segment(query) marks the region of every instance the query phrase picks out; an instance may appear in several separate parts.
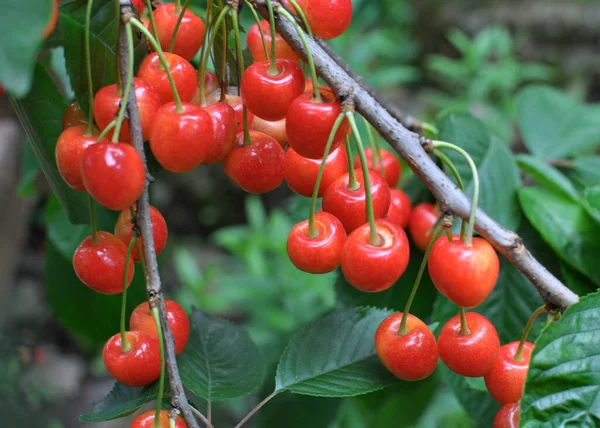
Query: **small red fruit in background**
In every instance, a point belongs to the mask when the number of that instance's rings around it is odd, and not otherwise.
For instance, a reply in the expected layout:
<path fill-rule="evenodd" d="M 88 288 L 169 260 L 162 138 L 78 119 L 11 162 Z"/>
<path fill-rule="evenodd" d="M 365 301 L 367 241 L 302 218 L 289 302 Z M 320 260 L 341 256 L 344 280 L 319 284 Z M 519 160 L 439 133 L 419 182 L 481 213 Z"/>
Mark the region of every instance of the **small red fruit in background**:
<path fill-rule="evenodd" d="M 307 0 L 305 10 L 306 17 L 315 36 L 327 39 L 331 39 L 339 36 L 344 33 L 351 23 L 352 17 L 352 0 Z"/>
<path fill-rule="evenodd" d="M 63 116 L 62 127 L 63 130 L 78 125 L 87 125 L 88 123 L 87 119 L 78 102 L 74 100 L 67 108 Z"/>
<path fill-rule="evenodd" d="M 191 64 L 183 58 L 175 54 L 164 52 L 163 54 L 167 62 L 178 92 L 182 102 L 190 102 L 194 96 L 197 88 L 197 73 Z M 148 55 L 141 64 L 138 70 L 137 76 L 153 87 L 158 94 L 162 104 L 174 101 L 174 97 L 166 73 L 161 64 L 158 54 L 154 52 Z"/>
<path fill-rule="evenodd" d="M 285 154 L 285 164 L 286 166 L 285 179 L 289 187 L 295 192 L 303 196 L 312 197 L 313 191 L 316 183 L 318 172 L 323 160 L 305 158 L 299 155 L 290 147 Z M 344 146 L 340 146 L 328 155 L 318 191 L 318 196 L 322 197 L 333 182 L 334 182 L 347 171 L 348 161 L 346 151 Z"/>
<path fill-rule="evenodd" d="M 176 302 L 172 300 L 165 300 L 164 302 L 168 321 L 172 332 L 175 343 L 175 350 L 176 354 L 180 354 L 185 348 L 188 341 L 190 330 L 190 326 L 188 316 L 180 305 Z M 141 331 L 155 338 L 158 338 L 155 321 L 151 312 L 149 302 L 146 301 L 137 306 L 130 316 L 130 330 L 135 331 Z"/>
<path fill-rule="evenodd" d="M 178 30 L 172 52 L 189 61 L 196 55 L 202 45 L 205 35 L 205 26 L 201 18 L 200 18 L 190 10 L 186 9 Z M 171 44 L 173 34 L 181 12 L 181 8 L 176 8 L 176 5 L 172 3 L 166 3 L 154 10 L 154 16 L 158 34 L 158 40 L 163 51 L 168 51 Z"/>
<path fill-rule="evenodd" d="M 395 188 L 400 180 L 402 171 L 400 162 L 397 157 L 390 152 L 386 150 L 381 149 L 379 153 L 380 157 L 379 158 L 375 156 L 372 148 L 365 148 L 365 154 L 368 167 L 379 173 L 386 181 L 391 188 Z M 358 154 L 355 158 L 354 164 L 356 168 L 360 168 L 361 164 Z"/>
<path fill-rule="evenodd" d="M 243 111 L 243 107 L 242 98 L 239 96 L 228 94 L 226 94 L 225 102 L 231 106 L 234 110 L 236 118 L 237 124 L 236 130 L 238 133 L 244 131 Z M 211 96 L 207 97 L 207 102 L 209 106 L 220 101 L 220 93 L 215 92 Z M 252 129 L 254 122 L 254 114 L 249 110 L 247 110 L 248 125 L 249 129 Z"/>
<path fill-rule="evenodd" d="M 405 335 L 399 335 L 399 331 L 403 314 L 399 312 L 389 316 L 380 324 L 375 334 L 375 347 L 377 355 L 384 366 L 397 377 L 403 380 L 410 381 L 425 379 L 433 373 L 438 363 L 438 353 L 436 341 L 434 336 L 425 323 L 415 316 L 408 314 L 406 326 L 408 331 Z"/>
<path fill-rule="evenodd" d="M 150 410 L 145 412 L 138 415 L 131 423 L 130 428 L 155 428 L 154 422 L 156 413 L 155 410 Z M 168 411 L 166 410 L 161 410 L 160 415 L 160 423 L 163 428 L 168 428 L 170 425 Z M 175 424 L 175 428 L 187 428 L 187 424 L 185 422 L 181 417 L 177 417 Z"/>
<path fill-rule="evenodd" d="M 391 188 L 390 191 L 391 195 L 390 206 L 386 218 L 390 221 L 398 225 L 404 229 L 408 226 L 411 217 L 412 207 L 412 202 L 406 193 L 399 189 Z"/>
<path fill-rule="evenodd" d="M 521 359 L 518 361 L 515 360 L 515 355 L 520 343 L 515 341 L 501 347 L 496 361 L 489 372 L 484 377 L 485 384 L 491 396 L 498 402 L 502 404 L 516 403 L 521 399 L 534 345 L 529 342 L 525 342 L 523 347 Z"/>
<path fill-rule="evenodd" d="M 438 220 L 440 214 L 435 205 L 430 203 L 421 203 L 416 206 L 412 212 L 410 218 L 408 228 L 411 237 L 414 243 L 421 251 L 425 251 L 433 238 L 432 230 Z"/>
<path fill-rule="evenodd" d="M 73 264 L 75 272 L 80 280 L 87 286 L 93 290 L 105 294 L 117 294 L 123 292 L 123 285 L 127 248 L 123 242 L 113 235 L 107 232 L 97 231 L 97 244 L 92 243 L 92 235 L 85 238 L 77 248 L 73 257 Z M 134 273 L 134 267 L 133 260 L 130 258 L 128 266 L 128 279 L 127 281 L 128 287 L 132 280 Z"/>
<path fill-rule="evenodd" d="M 219 89 L 219 81 L 216 75 L 206 70 L 205 77 L 205 81 L 204 85 L 205 91 L 205 96 L 207 97 L 214 93 L 215 91 Z M 190 102 L 201 107 L 203 107 L 200 93 L 200 89 L 198 85 L 194 96 Z"/>
<path fill-rule="evenodd" d="M 247 36 L 246 43 L 252 54 L 255 62 L 267 60 L 261 38 L 261 36 L 257 22 L 250 27 Z M 295 53 L 290 45 L 278 34 L 276 34 L 276 59 L 288 59 L 297 62 L 301 61 L 299 55 Z M 266 44 L 270 55 L 271 37 L 270 26 L 268 21 L 262 20 L 260 24 L 263 31 Z"/>
<path fill-rule="evenodd" d="M 286 146 L 288 141 L 287 136 L 286 129 L 286 120 L 284 119 L 277 121 L 267 121 L 262 119 L 258 117 L 254 117 L 254 122 L 253 129 L 268 135 L 272 137 L 278 141 L 282 147 Z"/>
<path fill-rule="evenodd" d="M 85 136 L 87 129 L 87 125 L 77 125 L 68 128 L 63 131 L 59 137 L 55 149 L 55 154 L 58 170 L 65 181 L 72 189 L 82 192 L 86 191 L 83 181 L 81 170 L 81 163 L 85 149 L 97 141 L 97 135 Z M 105 139 L 103 142 L 108 143 Z"/>
<path fill-rule="evenodd" d="M 139 14 L 141 14 L 144 12 L 145 8 L 145 0 L 132 0 L 132 6 L 138 10 Z"/>
<path fill-rule="evenodd" d="M 50 18 L 47 25 L 44 30 L 42 37 L 45 39 L 51 35 L 55 28 L 58 20 L 59 11 L 58 10 L 60 0 L 53 0 L 53 3 Z"/>
<path fill-rule="evenodd" d="M 519 428 L 519 403 L 509 403 L 502 406 L 495 416 L 494 421 L 493 428 Z"/>
<path fill-rule="evenodd" d="M 156 254 L 158 256 L 165 247 L 168 235 L 167 225 L 163 216 L 155 207 L 150 206 L 150 215 L 152 227 L 152 232 Z M 132 238 L 132 234 L 133 226 L 131 212 L 129 208 L 122 210 L 115 224 L 115 236 L 118 238 L 128 247 Z M 132 253 L 133 261 L 140 261 L 141 257 L 136 244 L 133 246 Z M 138 240 L 142 249 L 142 257 L 144 253 L 143 246 L 143 239 L 139 235 Z"/>
<path fill-rule="evenodd" d="M 230 105 L 224 102 L 219 102 L 202 108 L 210 115 L 213 126 L 213 140 L 208 153 L 202 162 L 204 164 L 211 164 L 222 161 L 231 151 L 236 137 L 237 129 L 237 120 L 235 111 Z"/>
<path fill-rule="evenodd" d="M 128 351 L 123 352 L 120 332 L 109 339 L 106 343 L 103 350 L 103 360 L 106 368 L 110 375 L 119 382 L 127 386 L 138 387 L 149 385 L 159 378 L 161 369 L 159 343 L 157 339 L 141 331 L 126 331 L 125 336 L 131 347 Z"/>

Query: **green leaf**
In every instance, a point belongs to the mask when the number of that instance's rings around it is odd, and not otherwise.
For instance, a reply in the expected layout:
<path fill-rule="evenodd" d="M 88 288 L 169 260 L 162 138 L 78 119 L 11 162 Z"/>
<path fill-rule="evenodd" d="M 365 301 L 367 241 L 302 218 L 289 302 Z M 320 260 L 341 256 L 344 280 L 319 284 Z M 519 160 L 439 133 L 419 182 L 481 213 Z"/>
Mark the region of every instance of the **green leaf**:
<path fill-rule="evenodd" d="M 562 173 L 539 158 L 528 155 L 520 155 L 516 157 L 518 166 L 526 173 L 541 185 L 566 196 L 576 201 L 580 198 L 579 193 L 571 181 Z"/>
<path fill-rule="evenodd" d="M 600 156 L 593 156 L 591 157 L 584 157 L 573 160 L 573 170 L 575 179 L 585 187 L 594 186 L 600 183 Z"/>
<path fill-rule="evenodd" d="M 34 196 L 37 194 L 37 190 L 35 186 L 35 181 L 40 171 L 40 167 L 32 148 L 31 144 L 28 140 L 24 145 L 21 160 L 21 175 L 18 190 L 18 194 L 21 198 Z"/>
<path fill-rule="evenodd" d="M 331 423 L 335 420 L 342 401 L 341 399 L 317 397 L 305 396 L 301 396 L 287 392 L 285 392 L 274 397 L 257 415 L 257 427 L 266 427 L 304 428 L 308 427 L 315 428 L 328 428 Z"/>
<path fill-rule="evenodd" d="M 525 388 L 525 394 L 521 401 L 521 427 L 600 426 L 600 372 L 597 367 L 600 357 L 600 294 L 595 293 L 581 299 L 579 303 L 572 306 L 566 311 L 561 321 L 548 327 L 542 333 L 535 344 Z"/>
<path fill-rule="evenodd" d="M 230 322 L 209 316 L 195 309 L 190 318 L 191 330 L 189 340 L 185 350 L 178 358 L 179 368 L 182 380 L 186 387 L 198 396 L 211 401 L 229 399 L 249 394 L 260 386 L 264 376 L 264 364 L 262 356 L 258 348 L 252 341 L 245 330 Z"/>
<path fill-rule="evenodd" d="M 276 391 L 280 392 L 286 390 L 300 394 L 329 397 L 339 397 L 359 395 L 378 390 L 398 381 L 379 361 L 375 351 L 373 342 L 376 329 L 383 319 L 390 315 L 392 311 L 370 308 L 355 308 L 330 314 L 312 323 L 294 335 L 280 358 L 276 378 Z"/>
<path fill-rule="evenodd" d="M 591 281 L 591 280 L 568 265 L 566 262 L 560 261 L 561 276 L 565 284 L 578 295 L 583 296 L 595 291 L 598 289 L 598 286 Z"/>
<path fill-rule="evenodd" d="M 592 187 L 585 189 L 584 194 L 584 203 L 587 210 L 590 215 L 594 217 L 598 221 L 600 221 L 600 184 Z"/>

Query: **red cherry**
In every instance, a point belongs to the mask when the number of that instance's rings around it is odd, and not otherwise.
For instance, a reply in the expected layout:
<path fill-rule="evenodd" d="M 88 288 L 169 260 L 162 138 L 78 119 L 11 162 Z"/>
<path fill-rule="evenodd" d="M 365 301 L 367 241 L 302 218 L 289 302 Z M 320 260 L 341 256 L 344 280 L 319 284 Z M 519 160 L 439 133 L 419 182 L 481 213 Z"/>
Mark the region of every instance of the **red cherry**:
<path fill-rule="evenodd" d="M 509 403 L 502 406 L 495 416 L 494 421 L 493 428 L 519 428 L 519 403 Z"/>
<path fill-rule="evenodd" d="M 273 121 L 284 119 L 292 102 L 303 93 L 305 84 L 305 77 L 301 68 L 294 62 L 290 60 L 276 59 L 277 74 L 270 74 L 270 61 L 262 61 L 253 63 L 243 74 L 241 86 L 243 103 L 256 115 L 266 120 Z"/>
<path fill-rule="evenodd" d="M 406 193 L 399 189 L 391 188 L 390 191 L 391 195 L 390 206 L 387 215 L 387 219 L 404 229 L 408 226 L 411 215 L 412 208 L 412 204 L 410 199 Z"/>
<path fill-rule="evenodd" d="M 403 380 L 410 381 L 425 379 L 433 373 L 438 363 L 438 353 L 436 341 L 434 336 L 425 323 L 415 316 L 408 314 L 406 326 L 409 331 L 403 335 L 399 335 L 399 331 L 403 314 L 399 312 L 391 315 L 382 321 L 375 334 L 375 347 L 377 355 L 384 366 L 397 377 Z"/>
<path fill-rule="evenodd" d="M 161 101 L 159 96 L 153 87 L 140 78 L 134 78 L 134 86 L 144 141 L 148 140 L 154 121 L 155 116 L 161 105 Z M 117 115 L 121 104 L 122 94 L 118 92 L 117 85 L 113 84 L 100 89 L 96 94 L 94 98 L 94 119 L 99 128 L 103 130 Z M 128 121 L 126 118 L 123 123 L 119 137 L 119 141 L 124 142 L 130 142 L 130 133 Z M 107 139 L 112 139 L 113 131 L 110 131 L 107 135 Z"/>
<path fill-rule="evenodd" d="M 154 422 L 155 418 L 155 410 L 150 410 L 145 412 L 138 415 L 131 423 L 130 428 L 155 428 Z M 160 415 L 160 423 L 162 428 L 169 428 L 169 416 L 167 410 L 161 410 Z M 181 417 L 177 417 L 175 424 L 175 428 L 187 428 L 187 424 L 185 422 Z"/>
<path fill-rule="evenodd" d="M 289 187 L 294 191 L 303 196 L 312 197 L 318 173 L 323 160 L 309 159 L 299 155 L 290 147 L 287 151 L 285 157 L 286 170 L 285 179 Z M 334 182 L 347 171 L 348 161 L 346 151 L 342 145 L 328 155 L 328 156 L 319 187 L 318 196 L 322 197 L 333 182 Z"/>
<path fill-rule="evenodd" d="M 216 75 L 212 73 L 207 71 L 205 74 L 205 85 L 204 83 L 205 91 L 205 96 L 209 96 L 217 90 L 219 89 L 219 81 Z M 202 103 L 199 85 L 194 96 L 190 102 L 201 107 L 205 107 Z"/>
<path fill-rule="evenodd" d="M 348 189 L 349 181 L 349 174 L 346 173 L 335 180 L 326 190 L 323 196 L 322 210 L 326 212 L 329 212 L 340 220 L 348 233 L 363 225 L 367 222 L 366 213 L 366 199 L 364 181 L 362 171 L 356 170 L 356 178 L 360 185 L 358 189 L 354 190 Z M 389 188 L 383 178 L 373 171 L 369 169 L 369 176 L 373 203 L 373 207 L 375 218 L 383 218 L 388 213 L 391 198 Z"/>
<path fill-rule="evenodd" d="M 202 162 L 209 153 L 213 144 L 213 123 L 210 115 L 204 110 L 197 106 L 190 103 L 183 103 L 183 113 L 178 113 L 175 103 L 168 103 L 163 105 L 156 115 L 149 141 L 152 152 L 161 166 L 172 172 L 181 173 L 192 170 Z"/>
<path fill-rule="evenodd" d="M 115 236 L 107 232 L 97 231 L 97 244 L 92 243 L 92 236 L 89 236 L 82 241 L 75 251 L 73 258 L 73 264 L 75 272 L 80 280 L 87 286 L 93 290 L 105 294 L 117 294 L 123 292 L 123 282 L 125 271 L 125 266 L 127 247 Z M 128 265 L 128 287 L 132 280 L 134 273 L 134 267 L 133 260 L 130 259 Z"/>
<path fill-rule="evenodd" d="M 296 0 L 296 4 L 304 11 L 306 10 L 306 7 L 308 0 Z M 282 0 L 282 3 L 287 7 L 293 12 L 295 12 L 295 10 L 294 8 L 288 0 Z"/>
<path fill-rule="evenodd" d="M 283 180 L 285 172 L 285 153 L 277 141 L 268 135 L 255 131 L 250 131 L 251 142 L 248 146 L 244 146 L 244 135 L 243 131 L 237 134 L 233 150 L 223 162 L 224 170 L 233 182 L 249 193 L 264 193 L 272 190 L 279 186 Z"/>
<path fill-rule="evenodd" d="M 393 188 L 397 185 L 400 180 L 402 171 L 400 162 L 397 157 L 390 152 L 382 149 L 380 151 L 380 158 L 374 161 L 374 154 L 372 148 L 365 148 L 365 154 L 368 166 L 382 175 L 390 187 Z M 354 162 L 355 168 L 361 168 L 360 157 L 357 155 Z"/>
<path fill-rule="evenodd" d="M 519 341 L 515 341 L 501 347 L 496 361 L 489 372 L 484 377 L 485 384 L 491 396 L 501 404 L 516 403 L 521 399 L 534 345 L 529 342 L 525 342 L 522 353 L 522 357 L 520 361 L 515 361 L 514 357 L 519 345 Z"/>
<path fill-rule="evenodd" d="M 132 6 L 137 9 L 140 15 L 144 12 L 145 8 L 145 0 L 132 0 Z"/>
<path fill-rule="evenodd" d="M 205 35 L 205 26 L 202 20 L 190 10 L 186 9 L 178 30 L 173 48 L 171 52 L 189 61 L 194 57 L 202 45 Z M 158 34 L 158 40 L 163 50 L 168 51 L 171 44 L 173 34 L 181 12 L 181 8 L 176 9 L 176 5 L 172 3 L 166 3 L 154 10 L 154 16 Z"/>
<path fill-rule="evenodd" d="M 429 245 L 433 237 L 432 230 L 439 218 L 440 214 L 434 204 L 428 203 L 422 203 L 417 205 L 411 213 L 408 228 L 411 237 L 414 243 L 420 250 L 425 251 Z"/>
<path fill-rule="evenodd" d="M 315 36 L 327 39 L 331 39 L 339 36 L 344 33 L 349 26 L 352 19 L 352 0 L 307 0 L 307 4 L 305 10 L 306 17 Z"/>
<path fill-rule="evenodd" d="M 78 125 L 86 125 L 87 127 L 88 122 L 86 118 L 77 101 L 73 101 L 67 108 L 63 116 L 62 127 L 63 130 Z"/>
<path fill-rule="evenodd" d="M 65 129 L 61 134 L 58 139 L 55 150 L 55 155 L 58 169 L 61 175 L 68 185 L 74 189 L 84 193 L 86 189 L 84 185 L 80 167 L 83 154 L 86 148 L 95 143 L 97 139 L 97 135 L 87 137 L 85 134 L 87 131 L 87 125 L 77 125 Z M 103 142 L 108 142 L 104 139 Z"/>
<path fill-rule="evenodd" d="M 237 127 L 236 129 L 238 133 L 244 131 L 243 111 L 243 107 L 242 98 L 238 96 L 234 95 L 226 94 L 226 98 L 225 102 L 231 106 L 234 110 L 236 118 L 237 123 Z M 215 103 L 220 101 L 220 93 L 213 93 L 211 96 L 207 97 L 207 102 L 209 106 Z M 248 124 L 249 129 L 252 129 L 254 121 L 254 115 L 251 111 L 247 110 Z"/>
<path fill-rule="evenodd" d="M 231 151 L 236 137 L 236 129 L 237 125 L 235 112 L 231 106 L 223 102 L 216 103 L 202 108 L 210 115 L 213 127 L 213 138 L 208 153 L 202 162 L 204 164 L 211 164 L 222 161 Z"/>
<path fill-rule="evenodd" d="M 308 220 L 301 222 L 295 225 L 290 232 L 287 242 L 287 252 L 292 263 L 300 270 L 315 274 L 322 274 L 335 270 L 340 263 L 340 258 L 342 249 L 346 240 L 346 233 L 340 221 L 331 214 L 323 212 L 315 213 L 315 227 L 318 232 L 317 237 L 310 237 L 308 233 L 309 228 L 308 224 Z"/>
<path fill-rule="evenodd" d="M 85 187 L 93 198 L 106 208 L 120 211 L 132 205 L 140 196 L 143 190 L 146 178 L 144 165 L 139 155 L 133 146 L 123 143 L 111 143 L 101 142 L 88 146 L 83 153 L 81 165 L 81 172 Z"/>
<path fill-rule="evenodd" d="M 306 91 L 294 100 L 290 106 L 286 118 L 286 130 L 290 146 L 301 156 L 316 159 L 322 159 L 329 136 L 335 122 L 341 111 L 341 105 L 329 88 L 320 88 L 323 102 L 319 103 L 313 100 L 313 95 L 312 91 Z M 344 118 L 335 136 L 330 152 L 336 149 L 341 143 L 349 128 L 348 122 Z"/>
<path fill-rule="evenodd" d="M 261 36 L 257 22 L 250 27 L 248 32 L 246 42 L 253 56 L 255 62 L 267 60 L 261 38 Z M 299 55 L 295 53 L 291 46 L 278 34 L 276 34 L 276 59 L 288 59 L 297 62 L 301 61 Z M 266 44 L 270 55 L 271 43 L 271 35 L 269 21 L 263 20 L 259 22 L 263 31 Z"/>
<path fill-rule="evenodd" d="M 44 39 L 48 38 L 51 35 L 55 28 L 58 20 L 58 17 L 59 13 L 58 8 L 60 1 L 61 0 L 54 0 L 53 3 L 50 18 L 44 30 L 42 37 Z"/>
<path fill-rule="evenodd" d="M 382 242 L 377 246 L 370 244 L 369 239 L 370 233 L 369 224 L 365 224 L 350 234 L 342 250 L 341 257 L 341 269 L 348 283 L 359 290 L 366 292 L 379 292 L 387 289 L 393 285 L 405 271 L 409 261 L 409 244 L 405 232 L 396 225 L 386 220 L 378 219 L 376 223 L 377 232 Z"/>
<path fill-rule="evenodd" d="M 178 92 L 182 102 L 188 102 L 192 100 L 197 88 L 197 75 L 195 70 L 190 63 L 183 58 L 175 54 L 164 52 L 164 56 L 167 62 Z M 174 101 L 174 97 L 166 73 L 161 64 L 157 53 L 151 53 L 142 62 L 138 70 L 137 76 L 153 87 L 158 94 L 162 104 Z"/>
<path fill-rule="evenodd" d="M 438 290 L 451 301 L 460 307 L 471 308 L 478 306 L 487 298 L 492 291 L 498 278 L 499 272 L 499 259 L 493 247 L 483 238 L 473 238 L 472 245 L 468 247 L 458 235 L 454 235 L 453 241 L 449 241 L 445 236 L 439 238 L 433 245 L 428 261 L 428 271 L 432 281 Z"/>
<path fill-rule="evenodd" d="M 286 146 L 287 144 L 286 121 L 285 119 L 273 122 L 264 120 L 255 116 L 253 129 L 257 131 L 261 132 L 270 136 L 277 140 L 282 147 Z"/>
<path fill-rule="evenodd" d="M 461 322 L 459 314 L 452 318 L 444 325 L 438 338 L 439 356 L 449 369 L 462 376 L 469 377 L 482 377 L 488 373 L 498 356 L 500 345 L 500 341 L 496 330 L 490 321 L 482 315 L 469 311 L 465 315 L 470 333 L 461 335 Z"/>
<path fill-rule="evenodd" d="M 154 207 L 150 205 L 150 215 L 152 226 L 152 232 L 156 254 L 159 255 L 165 247 L 168 234 L 167 226 L 164 218 L 160 212 Z M 133 226 L 131 212 L 129 208 L 121 211 L 115 225 L 115 236 L 118 238 L 128 247 L 132 238 L 132 232 Z M 136 245 L 133 246 L 132 253 L 133 261 L 140 261 L 141 259 L 140 254 Z M 143 249 L 143 241 L 141 235 L 138 240 L 142 249 L 142 255 L 144 254 Z"/>
<path fill-rule="evenodd" d="M 132 348 L 126 352 L 123 352 L 122 347 L 121 335 L 118 333 L 111 337 L 106 343 L 103 350 L 103 360 L 106 368 L 110 375 L 119 382 L 128 386 L 137 387 L 145 386 L 151 384 L 159 378 L 161 369 L 160 358 L 159 343 L 157 339 L 141 331 L 126 331 L 125 336 Z"/>
<path fill-rule="evenodd" d="M 166 315 L 172 332 L 175 343 L 175 350 L 176 354 L 180 354 L 185 348 L 188 341 L 190 330 L 190 326 L 188 316 L 180 305 L 176 302 L 172 300 L 165 300 Z M 135 331 L 141 331 L 153 337 L 158 338 L 155 322 L 148 302 L 146 301 L 137 306 L 130 316 L 130 330 Z"/>

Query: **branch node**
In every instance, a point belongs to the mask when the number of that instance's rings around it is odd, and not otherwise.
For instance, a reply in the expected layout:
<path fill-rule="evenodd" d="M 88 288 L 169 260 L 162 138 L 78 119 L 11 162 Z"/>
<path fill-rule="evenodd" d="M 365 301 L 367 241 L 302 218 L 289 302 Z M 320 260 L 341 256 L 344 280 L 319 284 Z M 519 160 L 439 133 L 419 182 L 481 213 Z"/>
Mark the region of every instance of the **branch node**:
<path fill-rule="evenodd" d="M 444 212 L 443 212 L 441 224 L 444 229 L 452 229 L 454 220 L 454 216 L 452 212 L 450 211 L 446 211 Z"/>
<path fill-rule="evenodd" d="M 428 153 L 432 153 L 434 149 L 435 148 L 432 140 L 422 135 L 419 135 L 418 138 L 420 144 L 424 150 Z"/>

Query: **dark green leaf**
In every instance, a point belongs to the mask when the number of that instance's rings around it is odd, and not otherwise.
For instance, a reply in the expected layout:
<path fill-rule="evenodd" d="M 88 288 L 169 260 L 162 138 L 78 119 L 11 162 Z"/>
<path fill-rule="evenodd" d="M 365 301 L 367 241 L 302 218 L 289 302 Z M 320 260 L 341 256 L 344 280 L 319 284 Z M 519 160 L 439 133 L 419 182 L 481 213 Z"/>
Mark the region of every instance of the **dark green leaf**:
<path fill-rule="evenodd" d="M 591 157 L 586 157 L 578 158 L 573 161 L 573 169 L 575 177 L 584 187 L 594 186 L 600 183 L 600 156 L 593 156 Z"/>
<path fill-rule="evenodd" d="M 541 185 L 566 196 L 574 200 L 579 200 L 580 196 L 573 184 L 566 176 L 559 171 L 542 160 L 536 157 L 528 155 L 520 155 L 516 157 L 518 166 L 526 173 Z"/>
<path fill-rule="evenodd" d="M 594 217 L 598 221 L 600 221 L 600 184 L 592 187 L 585 189 L 584 194 L 584 204 L 587 209 L 589 214 Z"/>
<path fill-rule="evenodd" d="M 267 428 L 283 427 L 288 428 L 328 428 L 335 419 L 342 403 L 341 399 L 317 397 L 305 396 L 300 396 L 289 392 L 285 392 L 274 397 L 257 415 L 257 426 Z"/>
<path fill-rule="evenodd" d="M 566 262 L 560 261 L 561 276 L 565 284 L 578 295 L 583 296 L 595 291 L 598 289 L 598 286 L 589 279 L 568 265 Z"/>
<path fill-rule="evenodd" d="M 30 142 L 27 141 L 24 146 L 21 158 L 21 176 L 18 189 L 18 193 L 20 197 L 28 197 L 35 196 L 37 192 L 35 185 L 35 181 L 40 171 L 40 167 Z"/>

